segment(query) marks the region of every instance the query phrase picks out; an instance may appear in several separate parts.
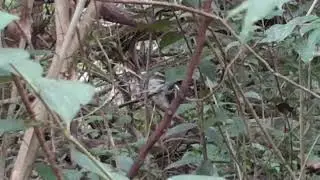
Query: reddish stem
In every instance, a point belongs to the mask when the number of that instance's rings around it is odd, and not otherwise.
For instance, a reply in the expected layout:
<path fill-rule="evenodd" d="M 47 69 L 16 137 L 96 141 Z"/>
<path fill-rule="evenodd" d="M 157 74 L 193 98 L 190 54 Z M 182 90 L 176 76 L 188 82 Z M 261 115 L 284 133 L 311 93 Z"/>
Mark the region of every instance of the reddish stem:
<path fill-rule="evenodd" d="M 192 76 L 195 70 L 198 66 L 200 64 L 202 51 L 205 43 L 206 33 L 207 28 L 211 20 L 204 17 L 202 17 L 198 31 L 198 34 L 196 39 L 197 45 L 196 50 L 192 57 L 187 69 L 186 78 L 183 80 L 181 88 L 176 98 L 172 102 L 166 112 L 162 121 L 158 125 L 156 130 L 152 133 L 147 142 L 140 150 L 138 158 L 132 166 L 127 176 L 131 179 L 136 176 L 137 173 L 144 161 L 147 154 L 152 147 L 159 139 L 163 135 L 165 131 L 168 127 L 175 113 L 180 105 L 183 101 L 189 89 L 189 87 L 192 83 Z M 212 0 L 206 0 L 203 5 L 204 11 L 208 13 L 211 12 L 211 8 Z"/>

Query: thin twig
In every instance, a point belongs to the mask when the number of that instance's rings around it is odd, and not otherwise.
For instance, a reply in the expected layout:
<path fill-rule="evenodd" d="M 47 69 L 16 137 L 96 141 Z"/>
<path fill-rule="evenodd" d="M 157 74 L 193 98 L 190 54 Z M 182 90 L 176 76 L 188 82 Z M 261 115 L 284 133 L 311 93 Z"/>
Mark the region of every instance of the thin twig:
<path fill-rule="evenodd" d="M 218 126 L 218 129 L 222 137 L 224 142 L 225 142 L 227 148 L 231 156 L 231 157 L 235 163 L 238 169 L 239 167 L 240 171 L 237 173 L 239 173 L 239 177 L 241 180 L 241 175 L 242 173 L 240 172 L 244 172 L 243 169 L 243 168 L 240 163 L 236 156 L 236 155 L 233 149 L 232 148 L 230 140 L 229 142 L 228 140 L 221 127 L 222 126 Z"/>
<path fill-rule="evenodd" d="M 303 164 L 305 160 L 305 156 L 304 151 L 305 151 L 304 140 L 304 112 L 303 114 L 305 106 L 304 105 L 304 92 L 300 90 L 299 95 L 299 123 L 300 127 L 299 129 L 300 131 L 299 136 L 300 158 L 300 164 Z M 305 80 L 304 79 L 303 73 L 304 69 L 303 63 L 300 59 L 299 64 L 299 81 L 300 85 L 304 84 Z M 301 179 L 305 179 L 305 175 L 303 170 L 304 168 L 305 167 L 301 166 L 301 172 L 304 173 L 300 175 Z"/>
<path fill-rule="evenodd" d="M 302 179 L 302 175 L 304 171 L 305 167 L 312 152 L 318 142 L 318 141 L 320 137 L 320 133 L 316 138 L 311 147 L 310 148 L 310 149 L 306 157 L 304 163 L 300 166 L 303 167 L 301 170 L 299 177 L 297 180 L 301 180 Z"/>
<path fill-rule="evenodd" d="M 313 10 L 314 9 L 316 4 L 317 4 L 318 0 L 314 0 L 307 13 L 306 16 L 310 15 Z"/>
<path fill-rule="evenodd" d="M 63 180 L 63 176 L 61 171 L 56 164 L 54 156 L 50 149 L 47 145 L 44 138 L 43 133 L 41 128 L 35 127 L 34 128 L 35 132 L 38 138 L 40 144 L 47 157 L 52 169 L 56 176 L 58 180 Z M 28 113 L 29 113 L 33 120 L 35 120 L 36 115 L 35 114 L 31 107 L 31 105 L 29 102 L 26 91 L 25 91 L 21 82 L 21 81 L 18 76 L 14 75 L 13 76 L 13 80 L 21 97 L 22 101 L 24 104 Z"/>
<path fill-rule="evenodd" d="M 147 52 L 146 59 L 145 76 L 143 83 L 144 86 L 143 89 L 146 90 L 143 94 L 145 109 L 145 118 L 146 122 L 145 127 L 145 135 L 149 136 L 150 129 L 149 127 L 151 126 L 152 122 L 152 113 L 150 113 L 151 108 L 149 104 L 148 91 L 150 77 L 149 76 L 149 65 L 150 65 L 153 43 L 152 38 L 153 34 L 151 33 L 149 33 L 148 47 Z"/>
<path fill-rule="evenodd" d="M 198 103 L 197 101 L 197 110 L 199 115 L 200 123 L 199 121 L 200 127 L 200 139 L 202 146 L 202 152 L 204 161 L 208 161 L 207 143 L 206 137 L 205 135 L 205 131 L 207 127 L 205 127 L 205 123 L 204 114 L 203 109 L 204 111 L 204 105 L 203 101 L 199 101 Z M 194 88 L 194 92 L 196 96 L 197 100 L 199 97 L 199 93 L 197 89 L 198 88 Z M 196 80 L 194 80 L 194 87 L 197 87 Z M 204 79 L 203 76 L 202 77 L 201 75 L 202 79 Z"/>
<path fill-rule="evenodd" d="M 227 147 L 228 145 L 231 152 L 230 153 L 234 154 L 234 156 L 235 158 L 237 154 L 236 153 L 236 152 L 233 147 L 232 144 L 229 133 L 228 132 L 227 130 L 225 133 L 226 137 L 227 145 Z M 241 165 L 236 163 L 237 170 L 238 174 L 239 180 L 243 180 L 244 171 L 243 173 L 242 169 L 243 171 L 243 167 L 239 166 Z"/>
<path fill-rule="evenodd" d="M 252 105 L 248 99 L 245 95 L 239 84 L 236 79 L 232 74 L 230 70 L 229 72 L 230 78 L 233 82 L 233 83 L 244 100 L 245 104 L 249 107 L 249 109 L 253 116 L 256 121 L 257 125 L 258 125 L 267 141 L 272 147 L 273 150 L 280 160 L 284 165 L 290 174 L 293 179 L 295 180 L 296 178 L 294 173 L 290 166 L 286 163 L 286 161 L 282 155 L 281 151 L 279 150 L 274 142 L 266 129 L 261 123 L 259 120 L 259 118 L 254 109 Z"/>

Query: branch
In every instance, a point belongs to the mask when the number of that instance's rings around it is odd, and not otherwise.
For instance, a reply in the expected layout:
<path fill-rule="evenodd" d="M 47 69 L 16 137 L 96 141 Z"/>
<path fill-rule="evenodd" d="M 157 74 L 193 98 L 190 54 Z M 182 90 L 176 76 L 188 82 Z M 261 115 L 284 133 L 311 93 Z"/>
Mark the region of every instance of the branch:
<path fill-rule="evenodd" d="M 112 22 L 130 26 L 132 27 L 136 27 L 137 25 L 137 23 L 133 17 L 126 11 L 118 7 L 113 4 L 109 3 L 105 3 L 101 5 L 101 7 L 99 13 L 103 18 L 104 20 Z"/>
<path fill-rule="evenodd" d="M 138 158 L 133 165 L 128 173 L 128 177 L 131 178 L 135 177 L 151 147 L 155 144 L 164 133 L 168 127 L 174 115 L 178 108 L 185 98 L 185 96 L 189 89 L 189 87 L 192 82 L 192 76 L 195 70 L 200 63 L 202 51 L 205 43 L 206 35 L 206 31 L 209 24 L 212 20 L 205 18 L 201 18 L 201 20 L 196 41 L 197 45 L 195 52 L 187 69 L 186 78 L 183 80 L 181 88 L 176 98 L 172 102 L 166 112 L 163 119 L 157 127 L 157 128 L 152 134 L 145 145 L 141 148 L 139 154 Z M 211 6 L 212 0 L 206 0 L 203 5 L 204 12 L 211 12 Z"/>
<path fill-rule="evenodd" d="M 176 4 L 160 1 L 139 0 L 138 0 L 95 0 L 97 1 L 109 3 L 115 3 L 132 4 L 147 5 L 151 5 L 167 7 L 175 9 L 182 10 L 200 15 L 206 17 L 210 19 L 222 20 L 221 18 L 208 12 L 203 11 L 193 8 L 188 7 L 183 5 Z"/>
<path fill-rule="evenodd" d="M 57 46 L 57 55 L 53 58 L 53 62 L 50 67 L 48 73 L 47 77 L 52 78 L 57 78 L 64 64 L 64 59 L 70 54 L 69 50 L 70 44 L 74 36 L 77 24 L 78 24 L 81 14 L 86 2 L 86 0 L 80 0 L 78 3 L 72 19 L 71 20 L 69 27 L 68 27 L 68 23 L 64 24 L 60 24 L 59 22 L 55 22 L 63 26 L 65 27 L 63 28 L 68 28 L 65 37 L 60 35 L 62 39 L 60 40 L 63 40 L 61 46 Z M 59 17 L 59 13 L 56 13 L 56 18 L 58 17 L 57 21 L 61 19 L 63 17 Z M 63 3 L 58 1 L 56 6 L 63 5 Z M 56 11 L 60 10 L 57 7 Z M 59 29 L 59 26 L 56 28 Z"/>

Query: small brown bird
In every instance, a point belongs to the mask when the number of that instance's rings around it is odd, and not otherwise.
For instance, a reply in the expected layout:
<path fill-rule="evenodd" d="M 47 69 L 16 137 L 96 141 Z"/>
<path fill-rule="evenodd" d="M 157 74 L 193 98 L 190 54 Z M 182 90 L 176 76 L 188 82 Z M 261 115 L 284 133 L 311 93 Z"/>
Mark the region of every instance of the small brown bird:
<path fill-rule="evenodd" d="M 279 112 L 283 113 L 284 114 L 292 113 L 294 109 L 294 108 L 289 105 L 288 103 L 283 102 L 276 105 L 276 106 Z"/>

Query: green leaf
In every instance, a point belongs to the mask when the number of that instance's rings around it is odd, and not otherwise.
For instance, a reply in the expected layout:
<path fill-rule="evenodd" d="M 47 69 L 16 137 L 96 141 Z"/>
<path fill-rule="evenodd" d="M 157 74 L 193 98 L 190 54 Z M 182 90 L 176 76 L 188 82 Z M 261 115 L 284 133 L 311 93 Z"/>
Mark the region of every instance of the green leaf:
<path fill-rule="evenodd" d="M 193 123 L 184 123 L 180 124 L 172 128 L 168 129 L 168 130 L 165 135 L 164 137 L 169 137 L 176 134 L 183 133 L 189 130 L 197 127 L 197 124 Z"/>
<path fill-rule="evenodd" d="M 203 58 L 199 66 L 200 72 L 207 77 L 212 81 L 214 81 L 216 78 L 216 70 L 215 66 L 211 61 L 212 56 L 205 56 L 207 57 Z"/>
<path fill-rule="evenodd" d="M 166 83 L 170 84 L 184 79 L 186 75 L 186 66 L 175 66 L 177 67 L 169 68 L 169 69 L 165 71 L 165 75 Z"/>
<path fill-rule="evenodd" d="M 177 168 L 185 165 L 192 164 L 200 164 L 202 159 L 202 155 L 200 153 L 191 151 L 187 151 L 180 160 L 177 161 L 168 165 L 165 169 L 166 170 L 174 168 Z"/>
<path fill-rule="evenodd" d="M 15 72 L 12 68 L 11 64 L 16 68 L 17 68 L 20 73 L 24 74 L 28 74 L 29 77 L 41 77 L 43 71 L 42 68 L 39 63 L 31 61 L 30 56 L 28 52 L 21 49 L 7 48 L 0 48 L 0 76 L 8 76 Z"/>
<path fill-rule="evenodd" d="M 145 110 L 143 109 L 139 109 L 133 112 L 134 114 L 133 113 L 133 118 L 137 120 L 144 120 L 145 118 Z"/>
<path fill-rule="evenodd" d="M 0 76 L 0 84 L 9 83 L 11 80 L 12 82 L 12 76 Z"/>
<path fill-rule="evenodd" d="M 4 64 L 4 62 L 2 61 L 8 62 L 14 60 L 28 60 L 30 57 L 29 53 L 26 51 L 22 49 L 12 48 L 1 48 L 0 51 L 1 56 L 0 57 L 0 65 Z"/>
<path fill-rule="evenodd" d="M 103 120 L 105 119 L 101 116 L 93 116 L 95 115 L 88 117 L 88 120 L 87 118 L 86 123 L 101 122 L 105 121 Z"/>
<path fill-rule="evenodd" d="M 98 168 L 94 162 L 85 155 L 82 153 L 78 151 L 73 148 L 71 148 L 71 156 L 72 160 L 78 164 L 80 166 L 88 170 L 97 174 L 106 179 L 109 179 L 103 171 Z M 128 179 L 125 175 L 121 174 L 121 172 L 116 170 L 108 165 L 97 161 L 104 169 L 105 172 L 109 172 L 108 173 L 110 177 L 111 175 L 112 179 L 123 180 L 128 180 Z"/>
<path fill-rule="evenodd" d="M 306 23 L 310 23 L 319 22 L 319 20 L 320 20 L 318 16 L 314 15 L 310 15 L 306 16 L 302 16 L 296 17 L 289 22 L 294 21 L 295 24 L 300 25 L 304 25 Z"/>
<path fill-rule="evenodd" d="M 296 17 L 288 22 L 289 23 L 298 25 L 304 27 L 302 26 L 306 26 L 310 24 L 318 24 L 320 19 L 319 18 L 318 16 L 310 15 L 308 16 L 302 16 Z"/>
<path fill-rule="evenodd" d="M 43 163 L 36 163 L 35 166 L 36 171 L 37 171 L 42 178 L 46 180 L 55 180 L 57 179 L 54 173 L 53 172 L 51 167 Z"/>
<path fill-rule="evenodd" d="M 79 110 L 81 105 L 87 104 L 92 98 L 94 94 L 94 88 L 90 85 L 73 81 L 59 80 L 50 79 L 46 78 L 39 78 L 34 80 L 30 80 L 29 83 L 51 109 L 58 113 L 67 125 L 69 127 L 70 123 L 72 119 L 76 114 Z M 23 75 L 24 77 L 28 77 L 27 75 Z"/>
<path fill-rule="evenodd" d="M 176 175 L 178 176 L 174 176 L 167 179 L 170 180 L 225 180 L 225 178 L 220 177 L 216 176 L 212 176 L 196 175 Z"/>
<path fill-rule="evenodd" d="M 286 24 L 276 24 L 270 27 L 265 33 L 268 36 L 261 41 L 261 42 L 265 43 L 272 42 L 278 42 L 282 41 L 291 34 L 297 25 L 302 25 L 302 30 L 300 30 L 300 32 L 302 35 L 306 32 L 311 30 L 311 29 L 315 27 L 310 27 L 309 25 L 303 25 L 305 23 L 311 21 L 318 19 L 318 17 L 316 16 L 305 16 L 301 17 L 297 17 L 290 21 Z M 309 29 L 307 28 L 308 26 L 309 28 Z"/>
<path fill-rule="evenodd" d="M 168 21 L 170 20 L 162 19 L 164 20 L 159 20 L 151 24 L 139 24 L 138 26 L 138 30 L 142 30 L 155 31 L 166 31 L 171 29 L 170 26 L 172 22 Z"/>
<path fill-rule="evenodd" d="M 0 11 L 0 31 L 1 31 L 10 23 L 15 20 L 18 20 L 19 18 L 19 17 L 2 11 Z"/>
<path fill-rule="evenodd" d="M 222 135 L 221 134 L 217 129 L 213 127 L 208 127 L 210 128 L 206 129 L 205 134 L 208 139 L 207 140 L 208 142 L 212 142 L 222 149 L 225 147 L 225 146 Z"/>
<path fill-rule="evenodd" d="M 251 145 L 253 149 L 255 149 L 263 152 L 267 150 L 266 147 L 258 143 L 252 143 L 252 145 Z"/>
<path fill-rule="evenodd" d="M 117 168 L 118 168 L 127 173 L 128 173 L 131 167 L 134 162 L 135 161 L 131 160 L 133 159 L 127 156 L 120 155 L 118 156 L 113 157 L 115 158 Z"/>
<path fill-rule="evenodd" d="M 43 68 L 41 66 L 38 62 L 28 61 L 19 61 L 21 62 L 16 62 L 12 63 L 14 67 L 18 70 L 20 74 L 28 74 L 28 78 L 32 78 L 32 79 L 41 77 L 43 72 Z M 16 71 L 12 72 L 15 73 L 15 72 Z"/>
<path fill-rule="evenodd" d="M 39 55 L 44 56 L 48 56 L 52 54 L 53 56 L 53 52 L 49 50 L 41 49 L 42 50 L 31 49 L 33 50 L 29 49 L 25 51 L 28 51 L 31 56 L 41 56 Z"/>
<path fill-rule="evenodd" d="M 197 168 L 196 173 L 198 175 L 202 175 L 211 176 L 216 174 L 215 169 L 213 163 L 209 160 L 203 160 L 199 167 Z"/>
<path fill-rule="evenodd" d="M 308 38 L 307 40 L 297 41 L 297 44 L 295 49 L 299 54 L 301 57 L 302 61 L 303 61 L 306 63 L 310 62 L 314 57 L 316 53 L 317 49 L 316 46 L 319 42 L 320 38 L 320 30 L 318 29 L 311 31 L 308 36 Z"/>
<path fill-rule="evenodd" d="M 318 28 L 319 26 L 320 20 L 318 16 L 309 15 L 309 16 L 296 17 L 288 23 L 295 24 L 301 26 L 300 29 L 300 33 L 302 37 L 305 33 L 306 33 L 310 31 Z"/>
<path fill-rule="evenodd" d="M 254 28 L 254 23 L 266 17 L 270 18 L 270 15 L 274 13 L 274 11 L 282 10 L 282 5 L 290 0 L 270 0 L 266 1 L 256 0 L 248 0 L 247 11 L 244 21 L 241 33 L 240 34 L 242 40 L 247 40 L 248 37 L 251 32 L 253 32 Z"/>
<path fill-rule="evenodd" d="M 236 15 L 242 12 L 243 12 L 248 9 L 248 1 L 243 1 L 240 5 L 228 12 L 228 14 L 227 19 L 228 19 L 235 16 Z"/>
<path fill-rule="evenodd" d="M 174 43 L 175 43 L 183 38 L 183 35 L 180 33 L 175 31 L 171 31 L 169 32 L 168 32 L 163 35 L 159 44 L 160 44 L 160 49 L 162 49 Z"/>
<path fill-rule="evenodd" d="M 195 109 L 196 105 L 195 103 L 189 103 L 185 104 L 181 104 L 178 109 L 176 113 L 178 114 L 182 114 L 193 109 Z"/>
<path fill-rule="evenodd" d="M 319 30 L 315 30 L 310 33 L 308 37 L 307 47 L 304 48 L 304 50 L 306 50 L 305 48 L 309 49 L 306 51 L 311 53 L 307 54 L 309 55 L 303 56 L 305 55 L 304 53 L 302 57 L 301 55 L 301 59 L 306 63 L 310 62 L 313 58 L 315 55 L 317 49 L 316 46 L 318 44 L 320 36 L 320 30 L 318 29 Z"/>
<path fill-rule="evenodd" d="M 234 118 L 232 122 L 228 127 L 228 132 L 230 133 L 230 137 L 238 137 L 240 135 L 245 133 L 246 131 L 245 125 L 243 121 L 239 118 Z"/>
<path fill-rule="evenodd" d="M 131 116 L 127 115 L 123 115 L 125 116 L 120 116 L 118 120 L 119 121 L 114 122 L 119 126 L 123 126 L 122 125 L 130 123 L 132 120 Z"/>
<path fill-rule="evenodd" d="M 110 157 L 118 154 L 119 153 L 118 150 L 120 149 L 116 149 L 116 153 L 114 149 L 111 150 L 102 148 L 100 147 L 94 147 L 96 148 L 92 148 L 89 150 L 91 154 L 93 154 L 95 156 L 103 156 L 101 155 L 108 157 Z"/>
<path fill-rule="evenodd" d="M 226 113 L 225 113 L 223 109 L 219 108 L 216 107 L 215 109 L 214 107 L 215 115 L 210 117 L 210 118 L 206 120 L 205 125 L 205 127 L 216 126 L 218 126 L 224 124 L 229 118 Z"/>
<path fill-rule="evenodd" d="M 101 179 L 97 174 L 90 172 L 89 172 L 87 176 L 88 179 L 91 180 L 101 180 Z M 75 180 L 76 180 L 76 179 L 75 178 Z"/>
<path fill-rule="evenodd" d="M 6 132 L 20 131 L 25 129 L 25 125 L 23 121 L 22 120 L 12 119 L 3 119 L 5 120 L 0 120 L 0 135 L 1 135 Z"/>
<path fill-rule="evenodd" d="M 65 179 L 66 180 L 77 180 L 81 179 L 83 175 L 82 172 L 78 171 L 79 170 L 68 169 L 64 169 L 63 171 L 63 175 Z"/>
<path fill-rule="evenodd" d="M 6 3 L 4 4 L 7 10 L 8 9 L 12 9 L 19 8 L 21 5 L 20 1 L 10 0 L 5 0 L 4 2 Z"/>
<path fill-rule="evenodd" d="M 140 149 L 145 143 L 146 145 L 147 139 L 148 138 L 141 138 L 136 141 L 137 142 L 132 143 L 132 146 L 138 148 L 136 149 Z"/>
<path fill-rule="evenodd" d="M 271 166 L 269 167 L 277 173 L 280 173 L 281 169 L 279 168 L 281 167 L 280 163 L 274 162 L 270 162 L 269 166 Z"/>
<path fill-rule="evenodd" d="M 265 32 L 265 33 L 267 36 L 266 38 L 262 39 L 261 43 L 278 42 L 283 41 L 284 39 L 290 35 L 296 26 L 293 24 L 287 24 L 283 25 L 281 24 L 277 24 L 275 25 L 274 25 Z"/>
<path fill-rule="evenodd" d="M 301 36 L 303 36 L 307 33 L 313 30 L 319 29 L 320 27 L 320 23 L 318 22 L 319 23 L 314 23 L 306 25 L 304 25 L 300 28 L 300 32 L 299 30 Z"/>
<path fill-rule="evenodd" d="M 306 41 L 308 40 L 303 39 L 301 40 L 300 38 L 300 41 L 296 41 L 295 48 L 295 50 L 300 56 L 303 61 L 308 61 L 313 58 L 314 50 L 315 50 L 315 46 L 311 47 L 307 47 L 308 42 Z"/>
<path fill-rule="evenodd" d="M 230 162 L 230 158 L 228 153 L 223 149 L 220 148 L 213 144 L 207 144 L 207 151 L 208 159 L 212 161 L 219 161 Z"/>
<path fill-rule="evenodd" d="M 247 92 L 243 95 L 246 95 L 244 96 L 250 99 L 252 99 L 260 101 L 263 99 L 261 97 L 257 92 L 253 91 L 249 91 Z"/>

